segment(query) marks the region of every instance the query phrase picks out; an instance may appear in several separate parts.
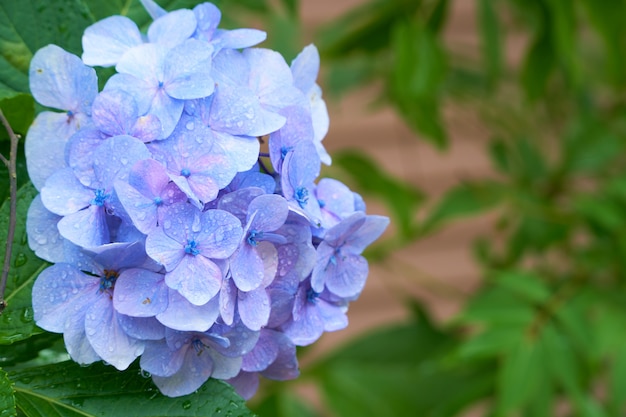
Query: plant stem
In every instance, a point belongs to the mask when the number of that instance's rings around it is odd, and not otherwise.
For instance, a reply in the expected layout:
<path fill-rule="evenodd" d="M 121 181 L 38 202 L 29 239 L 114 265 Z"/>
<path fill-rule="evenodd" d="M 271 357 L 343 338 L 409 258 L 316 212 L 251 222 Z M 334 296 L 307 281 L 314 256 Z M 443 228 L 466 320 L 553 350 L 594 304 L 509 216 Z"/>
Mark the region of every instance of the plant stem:
<path fill-rule="evenodd" d="M 0 119 L 10 138 L 10 152 L 8 161 L 4 155 L 0 154 L 0 159 L 6 166 L 9 172 L 10 196 L 10 212 L 5 254 L 2 272 L 0 278 L 0 315 L 7 306 L 4 296 L 8 276 L 9 272 L 16 225 L 17 205 L 17 176 L 16 165 L 18 142 L 18 137 L 13 131 L 9 123 L 0 109 Z"/>

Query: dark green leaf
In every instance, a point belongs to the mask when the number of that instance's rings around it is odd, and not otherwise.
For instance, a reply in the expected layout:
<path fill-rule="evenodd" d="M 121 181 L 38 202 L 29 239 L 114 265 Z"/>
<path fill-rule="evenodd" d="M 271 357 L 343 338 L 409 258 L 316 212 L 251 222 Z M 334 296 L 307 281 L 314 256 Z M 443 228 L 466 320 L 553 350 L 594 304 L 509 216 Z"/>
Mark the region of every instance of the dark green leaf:
<path fill-rule="evenodd" d="M 63 344 L 63 339 L 61 334 L 45 332 L 43 333 L 37 334 L 25 340 L 16 342 L 11 345 L 0 345 L 0 366 L 5 367 L 14 366 L 37 358 L 41 350 L 48 348 L 59 343 Z"/>
<path fill-rule="evenodd" d="M 323 57 L 342 59 L 355 52 L 361 52 L 372 54 L 388 48 L 391 42 L 391 34 L 396 22 L 405 21 L 407 17 L 415 15 L 422 2 L 411 0 L 370 0 L 370 1 L 350 11 L 345 15 L 334 21 L 327 27 L 322 28 L 316 42 Z"/>
<path fill-rule="evenodd" d="M 378 64 L 368 56 L 364 55 L 355 55 L 349 58 L 335 63 L 331 62 L 328 70 L 328 74 L 325 78 L 325 86 L 324 93 L 334 98 L 338 97 L 350 90 L 372 81 L 376 75 Z"/>
<path fill-rule="evenodd" d="M 450 2 L 449 0 L 438 0 L 432 10 L 428 19 L 427 24 L 428 29 L 434 34 L 439 34 L 445 26 L 447 16 L 449 8 Z"/>
<path fill-rule="evenodd" d="M 28 74 L 29 63 L 33 55 L 38 49 L 51 43 L 58 45 L 70 52 L 80 56 L 81 50 L 81 38 L 83 31 L 92 21 L 88 10 L 80 0 L 26 0 L 22 1 L 6 0 L 0 0 L 0 99 L 11 97 L 17 92 L 29 93 Z"/>
<path fill-rule="evenodd" d="M 272 14 L 268 19 L 268 39 L 264 47 L 278 51 L 289 63 L 299 53 L 302 47 L 299 22 L 294 18 L 290 16 L 283 16 L 276 14 Z"/>
<path fill-rule="evenodd" d="M 574 1 L 548 0 L 545 2 L 550 10 L 550 18 L 552 32 L 551 34 L 557 55 L 570 83 L 575 87 L 580 83 L 580 71 L 578 57 L 579 52 L 577 49 L 577 29 L 575 7 Z"/>
<path fill-rule="evenodd" d="M 413 234 L 413 220 L 415 212 L 424 199 L 422 192 L 417 189 L 390 176 L 385 172 L 372 160 L 364 154 L 356 151 L 344 151 L 333 155 L 333 162 L 348 174 L 351 180 L 356 186 L 357 191 L 376 196 L 387 204 L 394 216 L 401 235 L 407 238 Z"/>
<path fill-rule="evenodd" d="M 494 2 L 491 0 L 480 0 L 477 8 L 479 25 L 481 37 L 483 58 L 485 65 L 486 73 L 491 86 L 494 86 L 500 76 L 502 69 L 502 49 L 500 37 L 500 25 L 494 7 Z"/>
<path fill-rule="evenodd" d="M 485 182 L 481 183 L 465 183 L 449 190 L 425 220 L 423 226 L 423 231 L 430 231 L 440 226 L 446 222 L 459 217 L 478 214 L 486 211 L 492 208 L 497 204 L 502 201 L 506 191 L 501 184 L 494 182 Z"/>
<path fill-rule="evenodd" d="M 9 273 L 5 295 L 7 307 L 0 317 L 0 344 L 9 344 L 27 338 L 41 331 L 35 325 L 33 318 L 33 312 L 31 302 L 31 292 L 34 281 L 41 271 L 46 267 L 47 263 L 37 258 L 28 246 L 26 230 L 26 222 L 27 212 L 31 202 L 37 193 L 32 184 L 24 185 L 18 192 L 17 209 L 17 221 L 11 261 L 11 268 Z M 0 243 L 0 253 L 4 256 L 9 215 L 9 203 L 7 200 L 0 209 Z"/>
<path fill-rule="evenodd" d="M 4 370 L 0 368 L 0 417 L 12 417 L 16 415 L 16 409 L 14 393 L 13 386 L 13 382 L 9 378 L 7 374 Z"/>
<path fill-rule="evenodd" d="M 531 273 L 519 271 L 505 271 L 495 275 L 492 281 L 495 285 L 508 291 L 526 300 L 531 303 L 540 303 L 544 302 L 550 297 L 551 293 L 539 276 Z"/>
<path fill-rule="evenodd" d="M 196 393 L 181 397 L 171 398 L 161 395 L 148 377 L 142 376 L 137 366 L 132 366 L 129 370 L 121 372 L 113 367 L 100 364 L 82 367 L 72 362 L 65 362 L 57 364 L 11 372 L 10 377 L 15 383 L 15 393 L 18 410 L 28 417 L 42 417 L 131 416 L 138 417 L 159 416 L 166 417 L 230 415 L 244 416 L 252 416 L 241 398 L 236 395 L 231 387 L 221 381 L 210 379 Z"/>
<path fill-rule="evenodd" d="M 299 0 L 282 0 L 282 3 L 288 12 L 293 18 L 297 18 L 298 17 L 299 5 Z"/>

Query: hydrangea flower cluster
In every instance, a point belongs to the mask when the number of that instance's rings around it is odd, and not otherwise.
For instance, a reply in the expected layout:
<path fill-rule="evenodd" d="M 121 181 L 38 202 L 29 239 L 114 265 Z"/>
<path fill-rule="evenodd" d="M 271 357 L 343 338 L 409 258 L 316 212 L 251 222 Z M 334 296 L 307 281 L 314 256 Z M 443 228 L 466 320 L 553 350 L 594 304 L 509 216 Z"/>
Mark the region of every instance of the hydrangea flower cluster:
<path fill-rule="evenodd" d="M 40 192 L 30 207 L 27 222 L 29 244 L 38 256 L 54 264 L 40 273 L 33 287 L 33 305 L 36 323 L 46 330 L 63 334 L 68 353 L 80 365 L 102 360 L 123 371 L 136 359 L 166 396 L 191 394 L 210 377 L 227 380 L 246 398 L 254 395 L 260 376 L 278 380 L 294 378 L 299 374 L 295 347 L 311 344 L 325 332 L 345 328 L 348 303 L 359 296 L 368 275 L 368 264 L 361 254 L 389 225 L 386 217 L 365 214 L 364 201 L 341 182 L 326 178 L 318 180 L 321 164 L 332 162 L 321 142 L 328 129 L 328 114 L 316 81 L 320 60 L 315 46 L 307 46 L 289 66 L 278 52 L 252 47 L 265 40 L 265 33 L 256 29 L 219 30 L 220 12 L 211 2 L 168 13 L 150 0 L 143 3 L 154 20 L 145 35 L 125 16 L 113 16 L 93 24 L 84 31 L 82 59 L 50 44 L 34 55 L 30 69 L 30 88 L 38 103 L 62 112 L 44 111 L 38 115 L 26 137 L 27 167 L 33 184 Z M 116 71 L 99 93 L 95 66 L 114 67 Z"/>

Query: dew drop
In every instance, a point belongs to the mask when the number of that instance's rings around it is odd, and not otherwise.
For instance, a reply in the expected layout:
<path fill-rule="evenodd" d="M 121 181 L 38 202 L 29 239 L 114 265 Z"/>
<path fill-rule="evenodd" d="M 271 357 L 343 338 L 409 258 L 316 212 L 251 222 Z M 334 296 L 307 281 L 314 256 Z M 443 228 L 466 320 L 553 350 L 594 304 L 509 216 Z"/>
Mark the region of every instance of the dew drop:
<path fill-rule="evenodd" d="M 182 408 L 186 410 L 190 409 L 192 404 L 190 400 L 187 400 L 182 403 Z"/>
<path fill-rule="evenodd" d="M 17 267 L 23 266 L 27 261 L 27 258 L 25 254 L 23 253 L 19 253 L 16 257 L 15 261 L 14 262 L 14 266 Z"/>
<path fill-rule="evenodd" d="M 186 129 L 191 131 L 192 130 L 193 130 L 195 126 L 193 122 L 189 121 L 191 122 L 186 123 Z"/>

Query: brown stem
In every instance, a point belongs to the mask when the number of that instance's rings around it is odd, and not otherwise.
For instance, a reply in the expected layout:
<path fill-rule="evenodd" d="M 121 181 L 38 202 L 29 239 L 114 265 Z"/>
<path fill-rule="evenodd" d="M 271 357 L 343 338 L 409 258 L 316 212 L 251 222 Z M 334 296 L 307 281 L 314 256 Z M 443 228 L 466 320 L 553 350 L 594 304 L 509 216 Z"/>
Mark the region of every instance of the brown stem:
<path fill-rule="evenodd" d="M 9 271 L 16 225 L 17 207 L 17 180 L 16 163 L 18 142 L 18 138 L 13 131 L 2 111 L 0 109 L 0 119 L 10 138 L 10 153 L 8 161 L 5 156 L 0 154 L 0 159 L 6 166 L 9 172 L 10 194 L 10 211 L 9 224 L 7 236 L 5 256 L 2 271 L 0 278 L 0 315 L 7 306 L 4 296 Z"/>

